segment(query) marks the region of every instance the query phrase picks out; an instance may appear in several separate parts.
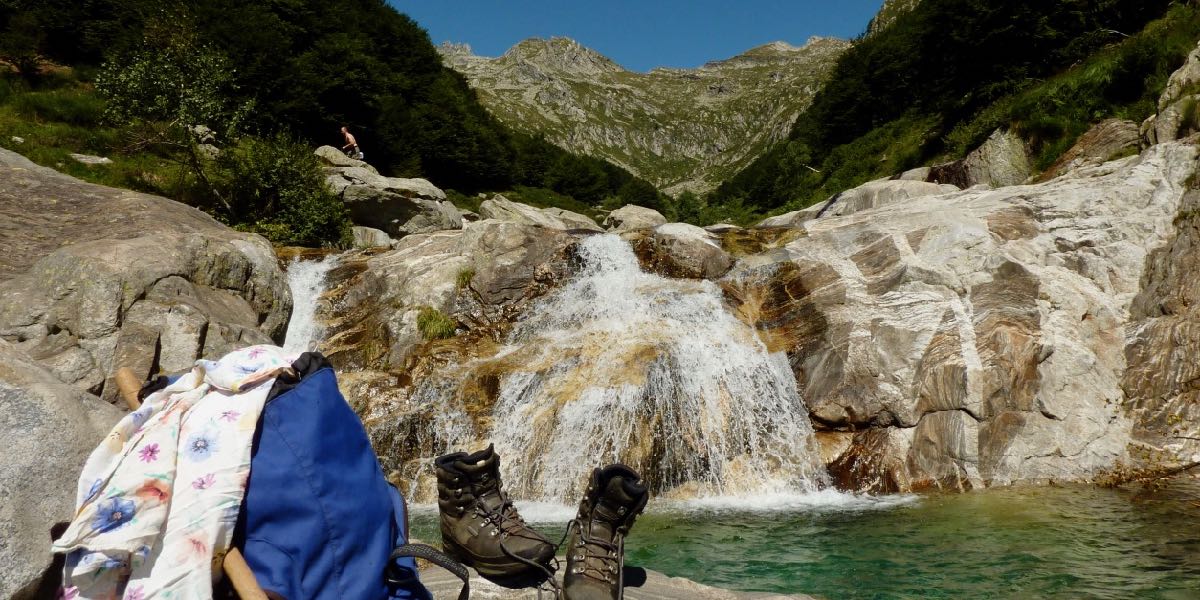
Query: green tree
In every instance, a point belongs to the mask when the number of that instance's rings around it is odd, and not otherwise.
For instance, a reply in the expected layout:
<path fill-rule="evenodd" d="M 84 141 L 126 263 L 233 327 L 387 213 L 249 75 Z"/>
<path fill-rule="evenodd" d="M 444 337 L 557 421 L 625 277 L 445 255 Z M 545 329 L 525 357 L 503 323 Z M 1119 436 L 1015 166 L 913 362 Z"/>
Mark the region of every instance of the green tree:
<path fill-rule="evenodd" d="M 40 48 L 44 40 L 44 35 L 34 14 L 25 12 L 12 15 L 0 36 L 0 59 L 12 65 L 22 77 L 29 79 L 34 77 L 39 73 L 41 63 Z"/>
<path fill-rule="evenodd" d="M 266 140 L 248 136 L 241 138 L 236 145 L 222 152 L 212 169 L 212 177 L 230 203 L 232 220 L 244 228 L 264 234 L 272 241 L 281 244 L 315 246 L 348 246 L 350 241 L 350 224 L 344 204 L 326 188 L 318 159 L 308 145 L 282 133 Z"/>
<path fill-rule="evenodd" d="M 643 179 L 631 179 L 617 191 L 617 196 L 620 200 L 622 205 L 631 204 L 651 208 L 660 212 L 665 212 L 667 208 L 662 195 L 653 185 Z"/>
<path fill-rule="evenodd" d="M 222 53 L 200 42 L 197 34 L 185 25 L 174 23 L 158 23 L 148 29 L 145 41 L 139 48 L 116 56 L 104 64 L 96 79 L 96 88 L 107 101 L 105 117 L 109 122 L 139 132 L 128 149 L 167 146 L 184 156 L 184 163 L 230 216 L 237 219 L 237 212 L 206 173 L 207 152 L 201 145 L 208 141 L 227 141 L 235 139 L 253 103 L 237 99 L 233 67 Z"/>

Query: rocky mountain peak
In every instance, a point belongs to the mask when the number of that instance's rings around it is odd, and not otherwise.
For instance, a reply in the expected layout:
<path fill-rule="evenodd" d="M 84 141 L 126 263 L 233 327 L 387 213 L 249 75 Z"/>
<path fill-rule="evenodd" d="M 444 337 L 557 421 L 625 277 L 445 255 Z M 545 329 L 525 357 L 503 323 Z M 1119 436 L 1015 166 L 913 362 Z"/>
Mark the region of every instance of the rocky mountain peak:
<path fill-rule="evenodd" d="M 550 72 L 579 75 L 592 75 L 600 73 L 611 73 L 625 71 L 622 67 L 610 59 L 570 38 L 557 36 L 549 38 L 530 38 L 517 43 L 498 59 L 502 63 L 514 64 L 521 63 L 532 65 Z"/>
<path fill-rule="evenodd" d="M 442 45 L 443 62 L 465 75 L 484 105 L 501 120 L 519 130 L 542 135 L 570 151 L 608 159 L 674 194 L 683 190 L 706 191 L 748 164 L 771 144 L 785 137 L 795 119 L 808 105 L 849 41 L 817 37 L 798 47 L 782 41 L 761 45 L 730 59 L 715 61 L 696 69 L 656 68 L 645 74 L 626 70 L 615 62 L 567 37 L 525 39 L 496 59 L 465 54 L 463 45 Z"/>

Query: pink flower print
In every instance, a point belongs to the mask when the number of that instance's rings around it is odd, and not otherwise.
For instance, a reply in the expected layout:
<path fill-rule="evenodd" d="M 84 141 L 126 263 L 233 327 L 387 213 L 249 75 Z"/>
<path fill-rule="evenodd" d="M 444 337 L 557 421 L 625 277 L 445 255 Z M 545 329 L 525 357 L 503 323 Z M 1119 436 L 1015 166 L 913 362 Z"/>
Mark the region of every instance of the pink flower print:
<path fill-rule="evenodd" d="M 232 422 L 236 421 L 241 414 L 240 412 L 232 410 L 228 410 L 223 412 L 218 419 L 228 422 Z"/>
<path fill-rule="evenodd" d="M 135 492 L 137 496 L 149 505 L 165 504 L 170 496 L 170 490 L 166 484 L 154 479 L 147 479 L 139 489 Z"/>
<path fill-rule="evenodd" d="M 200 534 L 195 534 L 185 539 L 184 552 L 184 559 L 193 558 L 205 560 L 211 559 L 207 543 Z"/>
<path fill-rule="evenodd" d="M 209 473 L 193 481 L 192 484 L 193 488 L 200 490 L 204 490 L 210 488 L 215 482 L 215 478 L 213 473 Z"/>
<path fill-rule="evenodd" d="M 143 447 L 139 453 L 140 460 L 147 463 L 153 462 L 157 460 L 159 452 L 159 444 L 155 443 Z"/>
<path fill-rule="evenodd" d="M 125 600 L 145 600 L 144 586 L 138 585 L 127 589 L 123 598 Z"/>
<path fill-rule="evenodd" d="M 56 597 L 56 600 L 73 600 L 79 597 L 79 590 L 77 586 L 61 587 Z"/>
<path fill-rule="evenodd" d="M 262 348 L 253 347 L 248 352 L 248 357 L 252 359 L 261 356 L 264 352 Z"/>

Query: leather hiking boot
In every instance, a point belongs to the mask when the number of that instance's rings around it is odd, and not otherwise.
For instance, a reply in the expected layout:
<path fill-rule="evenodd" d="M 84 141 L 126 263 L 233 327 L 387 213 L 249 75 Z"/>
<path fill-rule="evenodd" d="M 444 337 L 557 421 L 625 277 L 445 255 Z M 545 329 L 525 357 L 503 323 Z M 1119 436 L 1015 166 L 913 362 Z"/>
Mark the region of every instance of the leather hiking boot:
<path fill-rule="evenodd" d="M 623 598 L 623 575 L 624 541 L 636 518 L 643 510 L 649 497 L 648 491 L 636 472 L 624 465 L 615 464 L 593 471 L 585 496 L 581 502 L 577 519 L 570 524 L 571 531 L 566 549 L 567 567 L 564 578 L 564 592 L 566 600 L 618 600 Z"/>
<path fill-rule="evenodd" d="M 499 469 L 499 459 L 491 445 L 486 449 L 472 454 L 460 453 L 446 455 L 435 459 L 441 532 L 445 551 L 463 563 L 476 569 L 480 575 L 491 580 L 512 581 L 528 576 L 536 577 L 551 573 L 546 566 L 553 558 L 556 548 L 541 535 L 526 525 L 502 487 Z"/>

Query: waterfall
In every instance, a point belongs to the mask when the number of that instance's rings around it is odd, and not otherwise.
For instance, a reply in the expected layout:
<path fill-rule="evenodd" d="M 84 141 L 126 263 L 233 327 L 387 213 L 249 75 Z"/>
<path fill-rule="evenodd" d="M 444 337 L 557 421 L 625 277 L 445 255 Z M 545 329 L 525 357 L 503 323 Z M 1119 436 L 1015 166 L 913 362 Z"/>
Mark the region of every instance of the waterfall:
<path fill-rule="evenodd" d="M 496 356 L 464 365 L 455 384 L 430 383 L 447 406 L 447 388 L 488 386 L 496 390 L 490 430 L 483 440 L 494 442 L 503 459 L 505 486 L 519 498 L 551 502 L 573 501 L 578 495 L 579 484 L 593 466 L 622 461 L 640 470 L 656 490 L 687 498 L 778 492 L 811 492 L 823 486 L 827 477 L 814 448 L 812 428 L 785 355 L 769 353 L 753 329 L 730 314 L 718 285 L 708 281 L 674 280 L 643 272 L 630 246 L 615 235 L 595 235 L 579 243 L 580 272 L 563 287 L 529 307 Z M 465 444 L 460 427 L 444 442 Z"/>
<path fill-rule="evenodd" d="M 293 302 L 293 309 L 285 337 L 284 349 L 290 352 L 305 352 L 313 349 L 319 341 L 322 327 L 315 320 L 317 304 L 325 288 L 326 275 L 337 263 L 337 255 L 330 254 L 319 260 L 303 260 L 298 257 L 291 262 L 286 271 Z"/>

